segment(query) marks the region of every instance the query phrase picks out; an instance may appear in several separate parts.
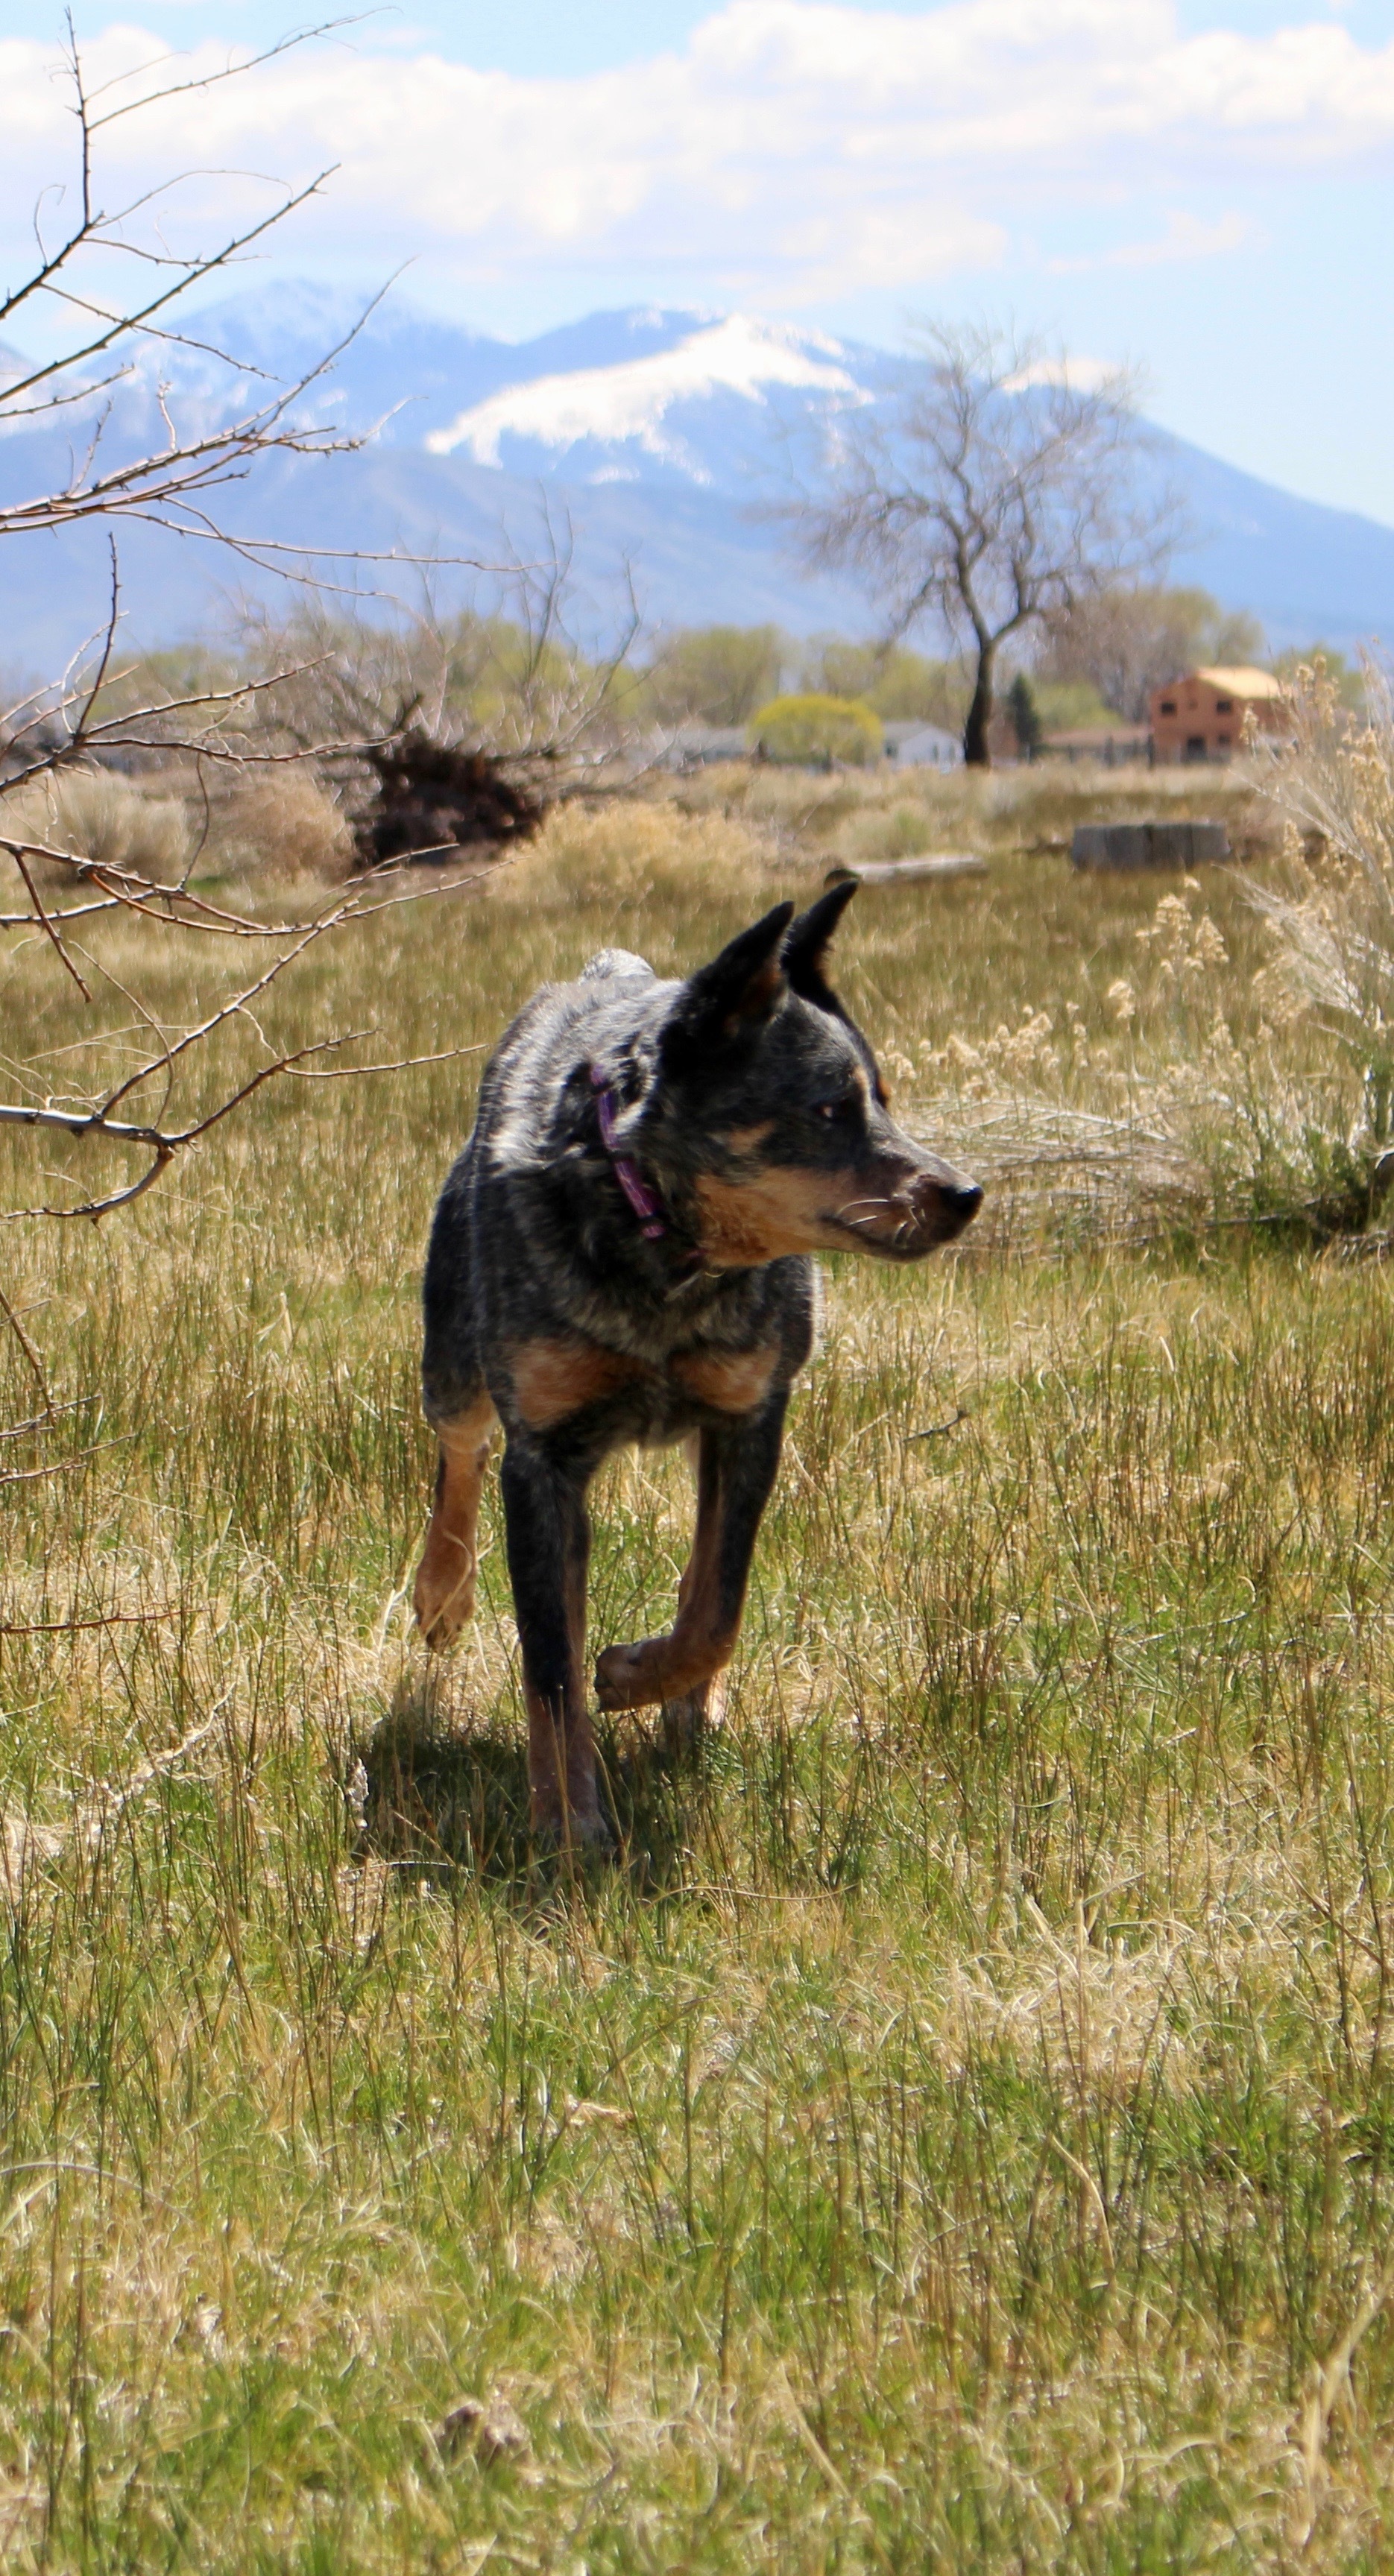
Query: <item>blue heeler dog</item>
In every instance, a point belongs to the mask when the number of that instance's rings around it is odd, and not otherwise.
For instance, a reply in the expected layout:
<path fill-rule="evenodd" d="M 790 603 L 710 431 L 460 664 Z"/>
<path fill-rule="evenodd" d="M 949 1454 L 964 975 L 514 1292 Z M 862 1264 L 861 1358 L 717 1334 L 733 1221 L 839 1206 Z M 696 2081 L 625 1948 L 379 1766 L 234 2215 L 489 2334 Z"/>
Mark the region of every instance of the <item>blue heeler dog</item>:
<path fill-rule="evenodd" d="M 669 1633 L 603 1651 L 594 1678 L 604 1710 L 663 1704 L 670 1729 L 698 1727 L 736 1640 L 757 1529 L 776 1472 L 790 1387 L 814 1342 L 814 1251 L 853 1249 L 908 1263 L 962 1232 L 983 1193 L 894 1124 L 872 1049 L 826 981 L 827 945 L 854 885 L 839 883 L 799 918 L 783 903 L 684 982 L 662 982 L 641 958 L 616 950 L 593 959 L 575 984 L 541 989 L 508 1029 L 484 1073 L 474 1130 L 438 1201 L 425 1272 L 424 1406 L 440 1441 L 434 1512 L 415 1587 L 416 1616 L 429 1645 L 448 1645 L 473 1612 L 478 1504 L 492 1431 L 503 1424 L 502 1494 L 527 1709 L 533 1831 L 574 1844 L 606 1841 L 586 1687 L 587 1486 L 603 1458 L 621 1443 L 690 1443 L 698 1485 L 695 1541 Z"/>

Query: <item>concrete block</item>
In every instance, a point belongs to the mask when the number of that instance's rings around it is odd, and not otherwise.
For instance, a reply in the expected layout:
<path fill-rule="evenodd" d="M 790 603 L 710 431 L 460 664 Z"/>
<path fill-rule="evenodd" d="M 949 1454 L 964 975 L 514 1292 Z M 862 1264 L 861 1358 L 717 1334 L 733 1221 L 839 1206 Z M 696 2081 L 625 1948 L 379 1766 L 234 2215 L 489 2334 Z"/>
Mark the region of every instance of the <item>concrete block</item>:
<path fill-rule="evenodd" d="M 1077 826 L 1073 834 L 1071 855 L 1075 868 L 1097 870 L 1173 869 L 1185 872 L 1199 865 L 1227 860 L 1230 854 L 1227 831 L 1223 822 L 1184 821 L 1157 821 Z"/>

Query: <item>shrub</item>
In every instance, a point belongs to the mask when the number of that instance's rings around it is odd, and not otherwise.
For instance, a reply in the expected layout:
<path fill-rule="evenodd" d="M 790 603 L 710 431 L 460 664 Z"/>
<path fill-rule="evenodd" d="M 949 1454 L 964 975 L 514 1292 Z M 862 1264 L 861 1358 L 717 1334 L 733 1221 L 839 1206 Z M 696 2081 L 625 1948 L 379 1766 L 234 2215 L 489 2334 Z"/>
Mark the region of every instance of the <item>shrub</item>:
<path fill-rule="evenodd" d="M 199 871 L 244 880 L 259 877 L 283 881 L 319 876 L 336 877 L 346 872 L 352 856 L 352 839 L 345 816 L 309 768 L 284 764 L 248 775 L 215 809 L 205 848 L 198 857 Z"/>
<path fill-rule="evenodd" d="M 776 697 L 752 716 L 748 729 L 751 742 L 771 761 L 829 766 L 835 761 L 861 767 L 880 757 L 884 740 L 880 720 L 864 702 L 814 693 Z"/>
<path fill-rule="evenodd" d="M 1007 707 L 1015 731 L 1019 752 L 1030 759 L 1039 747 L 1043 737 L 1043 726 L 1030 680 L 1024 672 L 1019 672 L 1013 680 L 1008 694 Z"/>
<path fill-rule="evenodd" d="M 1270 1007 L 1311 1017 L 1333 1042 L 1358 1082 L 1360 1108 L 1343 1135 L 1313 1127 L 1313 1158 L 1344 1176 L 1358 1218 L 1386 1186 L 1394 1131 L 1394 700 L 1387 675 L 1370 667 L 1365 673 L 1366 722 L 1359 725 L 1345 702 L 1341 679 L 1320 657 L 1293 673 L 1291 684 L 1292 737 L 1276 754 L 1271 793 L 1289 823 L 1283 884 L 1252 889 L 1272 934 L 1274 955 L 1264 978 Z"/>
<path fill-rule="evenodd" d="M 653 895 L 680 902 L 694 886 L 707 885 L 716 905 L 730 904 L 734 888 L 751 890 L 757 907 L 763 899 L 758 880 L 770 863 L 770 847 L 746 825 L 713 812 L 690 817 L 667 804 L 618 801 L 595 806 L 570 801 L 553 807 L 533 841 L 512 855 L 499 872 L 490 897 L 496 906 L 518 905 L 527 910 L 546 902 L 613 903 L 617 920 L 642 907 Z"/>
<path fill-rule="evenodd" d="M 129 867 L 148 877 L 171 880 L 181 875 L 195 844 L 183 801 L 146 792 L 116 772 L 72 769 L 59 771 L 5 799 L 6 812 L 18 829 L 51 847 L 100 864 Z"/>

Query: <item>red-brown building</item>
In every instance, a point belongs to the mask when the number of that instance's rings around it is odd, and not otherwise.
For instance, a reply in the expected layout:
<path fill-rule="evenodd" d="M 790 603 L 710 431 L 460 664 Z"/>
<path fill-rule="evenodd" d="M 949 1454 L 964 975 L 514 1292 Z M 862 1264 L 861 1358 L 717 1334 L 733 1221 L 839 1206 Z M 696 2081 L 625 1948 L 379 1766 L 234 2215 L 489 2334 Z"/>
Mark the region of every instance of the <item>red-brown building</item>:
<path fill-rule="evenodd" d="M 1288 700 L 1282 683 L 1271 674 L 1253 667 L 1211 667 L 1193 671 L 1151 692 L 1150 719 L 1154 762 L 1158 764 L 1228 760 L 1241 747 L 1246 721 L 1251 715 L 1256 729 L 1269 734 L 1285 730 Z"/>

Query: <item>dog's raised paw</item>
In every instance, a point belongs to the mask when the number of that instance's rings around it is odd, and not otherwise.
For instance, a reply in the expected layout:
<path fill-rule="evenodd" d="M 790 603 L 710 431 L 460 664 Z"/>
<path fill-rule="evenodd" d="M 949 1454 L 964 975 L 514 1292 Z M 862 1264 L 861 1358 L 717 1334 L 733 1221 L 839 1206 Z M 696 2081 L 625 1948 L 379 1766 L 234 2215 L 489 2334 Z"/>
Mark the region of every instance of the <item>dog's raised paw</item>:
<path fill-rule="evenodd" d="M 595 1667 L 595 1686 L 600 1707 L 610 1712 L 634 1709 L 661 1701 L 667 1694 L 667 1682 L 659 1667 L 659 1651 L 664 1641 L 646 1640 L 637 1643 L 613 1646 L 603 1651 Z"/>
<path fill-rule="evenodd" d="M 418 1584 L 413 1605 L 417 1623 L 427 1647 L 433 1651 L 444 1651 L 455 1643 L 473 1614 L 473 1595 L 460 1590 L 442 1600 L 438 1594 Z"/>

